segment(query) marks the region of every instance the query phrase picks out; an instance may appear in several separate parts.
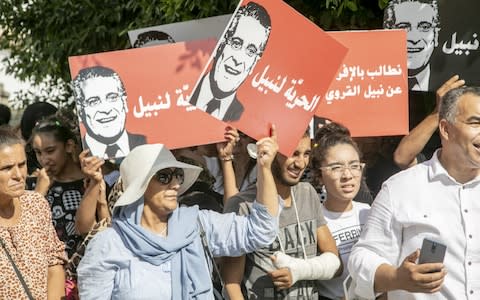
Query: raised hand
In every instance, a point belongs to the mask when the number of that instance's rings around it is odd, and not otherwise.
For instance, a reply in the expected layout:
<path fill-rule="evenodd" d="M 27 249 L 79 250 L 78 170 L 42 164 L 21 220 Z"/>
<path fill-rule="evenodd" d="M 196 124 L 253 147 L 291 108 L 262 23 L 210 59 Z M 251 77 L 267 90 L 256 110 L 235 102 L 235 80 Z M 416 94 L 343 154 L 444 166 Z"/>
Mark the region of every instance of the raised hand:
<path fill-rule="evenodd" d="M 465 84 L 464 80 L 460 79 L 459 75 L 455 75 L 452 77 L 443 84 L 436 92 L 436 106 L 434 112 L 438 112 L 440 102 L 443 96 L 449 91 L 455 88 L 461 87 Z"/>
<path fill-rule="evenodd" d="M 48 167 L 45 167 L 41 169 L 37 169 L 31 174 L 36 177 L 37 177 L 37 179 L 35 187 L 35 191 L 43 195 L 45 197 L 48 192 L 50 186 L 53 182 L 50 178 L 48 174 Z"/>
<path fill-rule="evenodd" d="M 98 183 L 102 181 L 103 181 L 103 175 L 101 170 L 101 166 L 104 164 L 104 160 L 99 158 L 95 156 L 88 156 L 90 152 L 87 148 L 86 150 L 84 150 L 79 154 L 79 158 L 82 172 L 84 173 L 86 177 L 93 180 Z"/>
<path fill-rule="evenodd" d="M 270 137 L 266 137 L 261 139 L 256 143 L 257 147 L 257 163 L 261 166 L 270 168 L 278 150 L 277 135 L 276 127 L 272 123 L 271 129 L 271 133 Z"/>
<path fill-rule="evenodd" d="M 223 142 L 217 143 L 216 146 L 219 158 L 225 161 L 232 160 L 233 156 L 233 150 L 236 144 L 239 140 L 240 139 L 238 131 L 234 128 L 228 125 L 225 129 L 225 135 L 224 133 L 225 141 Z"/>

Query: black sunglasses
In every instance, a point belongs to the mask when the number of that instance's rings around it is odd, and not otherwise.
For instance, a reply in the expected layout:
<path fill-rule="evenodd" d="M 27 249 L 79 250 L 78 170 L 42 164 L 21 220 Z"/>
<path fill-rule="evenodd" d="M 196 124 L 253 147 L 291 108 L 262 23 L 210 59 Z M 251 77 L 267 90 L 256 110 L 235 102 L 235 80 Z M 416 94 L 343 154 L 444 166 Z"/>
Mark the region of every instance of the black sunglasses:
<path fill-rule="evenodd" d="M 174 177 L 176 178 L 179 184 L 183 184 L 185 177 L 184 170 L 180 168 L 176 168 L 174 169 L 164 169 L 157 171 L 153 177 L 154 178 L 161 184 L 166 185 L 171 183 Z"/>

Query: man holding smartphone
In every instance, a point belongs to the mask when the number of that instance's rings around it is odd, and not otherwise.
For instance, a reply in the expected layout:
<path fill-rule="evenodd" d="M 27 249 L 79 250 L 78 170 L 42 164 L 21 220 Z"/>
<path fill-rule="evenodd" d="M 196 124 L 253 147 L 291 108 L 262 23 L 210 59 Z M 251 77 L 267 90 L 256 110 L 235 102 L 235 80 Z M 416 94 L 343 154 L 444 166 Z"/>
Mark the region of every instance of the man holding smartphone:
<path fill-rule="evenodd" d="M 351 253 L 348 268 L 356 284 L 355 293 L 361 297 L 373 299 L 377 293 L 388 292 L 388 299 L 480 299 L 480 236 L 477 229 L 480 213 L 480 87 L 462 87 L 450 90 L 441 100 L 439 114 L 439 131 L 443 147 L 436 151 L 431 160 L 415 166 L 393 176 L 384 183 L 380 192 L 374 202 L 367 222 L 360 238 Z M 444 262 L 417 263 L 424 238 L 436 241 L 441 241 L 447 246 Z"/>

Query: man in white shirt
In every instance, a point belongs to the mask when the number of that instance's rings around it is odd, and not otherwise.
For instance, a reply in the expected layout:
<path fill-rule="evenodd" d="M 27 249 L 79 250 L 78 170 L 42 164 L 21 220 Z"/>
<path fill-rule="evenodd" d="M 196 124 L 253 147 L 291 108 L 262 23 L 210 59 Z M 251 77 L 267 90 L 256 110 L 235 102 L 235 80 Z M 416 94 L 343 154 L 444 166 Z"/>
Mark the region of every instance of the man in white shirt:
<path fill-rule="evenodd" d="M 434 50 L 438 45 L 438 38 L 440 27 L 438 8 L 438 4 L 436 0 L 392 0 L 385 9 L 384 28 L 393 29 L 403 29 L 407 31 L 408 79 L 410 90 L 421 91 L 435 90 L 437 87 L 430 86 L 430 59 Z"/>
<path fill-rule="evenodd" d="M 431 160 L 419 164 L 393 176 L 384 183 L 380 192 L 374 202 L 360 239 L 354 247 L 349 259 L 348 268 L 357 285 L 355 291 L 358 296 L 373 299 L 376 293 L 388 292 L 388 300 L 403 299 L 480 299 L 480 235 L 478 235 L 478 224 L 480 215 L 480 87 L 460 87 L 450 91 L 444 96 L 440 105 L 439 118 L 439 131 L 443 147 L 436 151 Z M 447 244 L 447 251 L 443 263 L 416 264 L 424 237 Z"/>
<path fill-rule="evenodd" d="M 108 158 L 124 157 L 135 147 L 146 143 L 146 139 L 144 135 L 130 133 L 126 129 L 127 97 L 124 85 L 118 74 L 113 70 L 109 68 L 101 66 L 95 66 L 82 69 L 74 79 L 73 84 L 77 106 L 81 122 L 85 125 L 86 133 L 82 140 L 84 146 L 89 149 L 92 155 L 107 159 Z"/>
<path fill-rule="evenodd" d="M 203 77 L 192 95 L 190 102 L 192 104 L 216 118 L 225 121 L 235 121 L 239 120 L 244 110 L 243 106 L 236 95 L 238 89 L 246 79 L 264 52 L 271 30 L 271 21 L 267 11 L 264 7 L 254 2 L 251 2 L 239 8 L 228 28 L 216 52 L 212 69 Z"/>

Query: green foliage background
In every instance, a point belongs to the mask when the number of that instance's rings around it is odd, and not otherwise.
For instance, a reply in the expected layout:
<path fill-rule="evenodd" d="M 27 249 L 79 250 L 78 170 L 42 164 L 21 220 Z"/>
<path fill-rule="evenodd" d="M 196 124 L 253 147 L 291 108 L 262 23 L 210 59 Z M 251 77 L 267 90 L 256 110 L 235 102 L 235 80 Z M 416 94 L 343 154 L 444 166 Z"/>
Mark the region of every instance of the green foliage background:
<path fill-rule="evenodd" d="M 129 30 L 150 26 L 232 13 L 238 4 L 238 0 L 26 0 L 0 0 L 0 49 L 10 49 L 11 59 L 3 61 L 7 72 L 23 80 L 30 80 L 40 85 L 40 91 L 23 91 L 17 94 L 12 104 L 16 108 L 21 108 L 32 102 L 47 101 L 64 106 L 72 103 L 68 62 L 69 56 L 130 48 L 127 34 Z M 292 0 L 286 2 L 312 21 L 325 30 L 369 29 L 380 28 L 383 15 L 382 11 L 389 0 Z"/>

